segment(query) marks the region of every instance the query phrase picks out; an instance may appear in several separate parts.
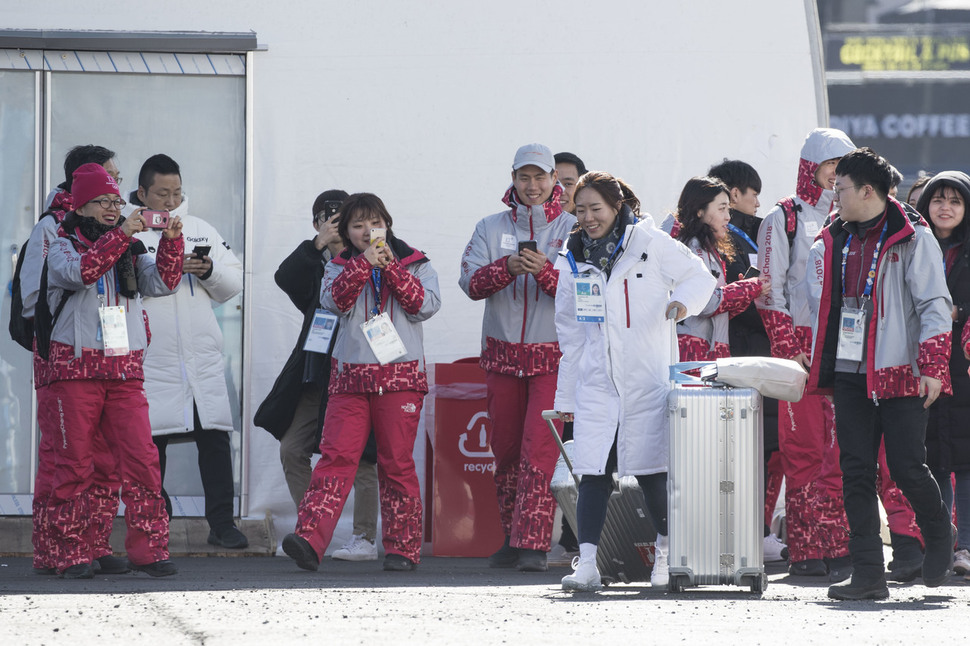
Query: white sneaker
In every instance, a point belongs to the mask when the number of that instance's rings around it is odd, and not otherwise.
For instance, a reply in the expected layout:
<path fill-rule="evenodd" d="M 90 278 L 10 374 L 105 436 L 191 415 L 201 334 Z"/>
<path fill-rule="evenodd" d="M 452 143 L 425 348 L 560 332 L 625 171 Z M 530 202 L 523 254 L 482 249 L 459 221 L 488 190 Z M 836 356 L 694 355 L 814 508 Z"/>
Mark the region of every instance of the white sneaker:
<path fill-rule="evenodd" d="M 596 591 L 602 589 L 601 577 L 594 558 L 583 560 L 577 556 L 572 560 L 573 573 L 562 578 L 562 589 L 568 591 L 580 591 L 587 592 Z"/>
<path fill-rule="evenodd" d="M 655 547 L 655 560 L 652 571 L 650 581 L 652 587 L 666 587 L 668 583 L 668 563 L 669 541 L 667 536 L 658 535 Z"/>
<path fill-rule="evenodd" d="M 353 535 L 351 539 L 341 548 L 337 550 L 332 554 L 332 558 L 337 560 L 354 561 L 366 561 L 377 560 L 378 556 L 378 549 L 375 542 L 368 541 L 362 533 L 361 535 Z"/>
<path fill-rule="evenodd" d="M 962 548 L 954 553 L 953 569 L 956 574 L 963 575 L 970 573 L 970 551 Z"/>
<path fill-rule="evenodd" d="M 764 563 L 787 561 L 787 546 L 773 533 L 763 538 Z"/>

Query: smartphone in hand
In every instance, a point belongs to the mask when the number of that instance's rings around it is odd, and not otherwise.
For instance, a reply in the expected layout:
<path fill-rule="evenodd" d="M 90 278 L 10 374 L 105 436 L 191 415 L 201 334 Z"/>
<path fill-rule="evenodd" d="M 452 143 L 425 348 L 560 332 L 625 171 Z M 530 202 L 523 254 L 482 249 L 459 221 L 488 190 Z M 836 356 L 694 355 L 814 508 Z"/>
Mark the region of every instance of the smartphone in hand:
<path fill-rule="evenodd" d="M 523 240 L 518 242 L 518 250 L 520 254 L 523 249 L 528 249 L 533 252 L 537 252 L 537 242 L 534 240 Z"/>
<path fill-rule="evenodd" d="M 383 246 L 383 243 L 386 242 L 386 228 L 372 228 L 370 231 L 370 241 L 372 244 L 376 241 L 381 239 L 382 243 L 376 246 Z"/>
<path fill-rule="evenodd" d="M 193 250 L 192 253 L 197 259 L 202 260 L 204 256 L 208 256 L 211 251 L 211 245 L 196 245 Z"/>
<path fill-rule="evenodd" d="M 154 229 L 166 229 L 168 226 L 170 215 L 168 211 L 144 210 L 140 213 L 145 221 L 146 227 Z"/>

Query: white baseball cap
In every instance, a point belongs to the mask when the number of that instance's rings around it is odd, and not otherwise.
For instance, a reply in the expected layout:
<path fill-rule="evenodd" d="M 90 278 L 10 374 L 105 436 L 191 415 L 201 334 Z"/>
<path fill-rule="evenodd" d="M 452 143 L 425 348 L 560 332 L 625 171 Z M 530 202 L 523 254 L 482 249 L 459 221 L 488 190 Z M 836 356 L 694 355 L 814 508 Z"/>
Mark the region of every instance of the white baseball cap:
<path fill-rule="evenodd" d="M 522 146 L 517 151 L 513 163 L 513 171 L 528 165 L 534 165 L 547 172 L 551 173 L 555 168 L 555 161 L 554 156 L 550 148 L 538 143 L 533 143 Z"/>

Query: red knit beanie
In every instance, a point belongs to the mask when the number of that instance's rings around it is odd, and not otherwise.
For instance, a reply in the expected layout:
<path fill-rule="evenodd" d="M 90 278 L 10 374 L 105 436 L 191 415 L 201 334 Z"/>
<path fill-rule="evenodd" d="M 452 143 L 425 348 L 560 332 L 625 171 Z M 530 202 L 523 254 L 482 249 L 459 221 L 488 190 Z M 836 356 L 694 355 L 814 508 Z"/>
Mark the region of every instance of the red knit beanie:
<path fill-rule="evenodd" d="M 102 166 L 96 163 L 85 163 L 74 171 L 71 193 L 75 210 L 102 195 L 109 194 L 120 196 L 120 190 L 118 185 Z"/>

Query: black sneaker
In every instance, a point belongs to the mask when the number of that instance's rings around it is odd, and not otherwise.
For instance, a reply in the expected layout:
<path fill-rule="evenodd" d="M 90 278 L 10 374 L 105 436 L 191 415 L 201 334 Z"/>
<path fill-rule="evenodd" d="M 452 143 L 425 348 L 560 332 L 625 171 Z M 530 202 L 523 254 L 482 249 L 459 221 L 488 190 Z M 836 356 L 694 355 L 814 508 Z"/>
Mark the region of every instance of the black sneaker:
<path fill-rule="evenodd" d="M 518 549 L 518 561 L 516 566 L 519 571 L 526 572 L 543 572 L 547 571 L 547 553 L 539 550 Z"/>
<path fill-rule="evenodd" d="M 791 563 L 789 567 L 789 574 L 793 576 L 824 576 L 828 574 L 828 570 L 823 560 L 819 559 L 805 559 L 807 560 Z"/>
<path fill-rule="evenodd" d="M 240 549 L 248 547 L 249 543 L 247 537 L 234 525 L 218 531 L 214 529 L 210 529 L 207 541 L 210 544 L 231 549 Z"/>
<path fill-rule="evenodd" d="M 91 563 L 83 563 L 70 566 L 60 573 L 60 577 L 66 579 L 92 579 L 94 575 L 94 571 Z"/>
<path fill-rule="evenodd" d="M 296 563 L 300 568 L 311 571 L 317 571 L 319 567 L 319 558 L 308 541 L 293 532 L 284 538 L 282 544 L 282 548 L 287 555 L 296 561 Z"/>
<path fill-rule="evenodd" d="M 884 575 L 876 580 L 866 581 L 853 577 L 847 582 L 836 585 L 830 586 L 828 590 L 828 597 L 837 600 L 874 600 L 885 599 L 889 597 L 889 592 Z"/>
<path fill-rule="evenodd" d="M 854 569 L 849 556 L 838 557 L 825 560 L 829 573 L 829 581 L 833 583 L 839 583 L 848 579 L 852 576 Z"/>
<path fill-rule="evenodd" d="M 109 554 L 96 559 L 94 563 L 96 573 L 103 574 L 122 574 L 130 572 L 127 559 Z"/>
<path fill-rule="evenodd" d="M 129 560 L 128 564 L 131 570 L 143 572 L 153 577 L 162 577 L 174 575 L 178 572 L 177 568 L 173 562 L 166 559 L 143 565 L 139 565 L 134 563 Z"/>
<path fill-rule="evenodd" d="M 517 565 L 519 558 L 519 549 L 509 546 L 510 538 L 506 537 L 503 546 L 497 551 L 488 557 L 488 566 L 491 568 L 511 568 Z"/>
<path fill-rule="evenodd" d="M 396 553 L 389 553 L 385 555 L 383 563 L 383 569 L 386 571 L 413 571 L 417 568 L 415 562 L 408 558 Z"/>

